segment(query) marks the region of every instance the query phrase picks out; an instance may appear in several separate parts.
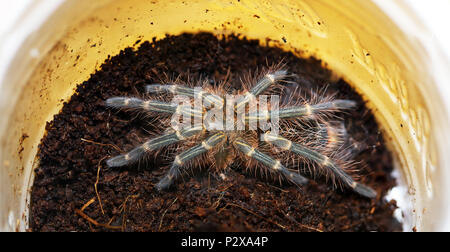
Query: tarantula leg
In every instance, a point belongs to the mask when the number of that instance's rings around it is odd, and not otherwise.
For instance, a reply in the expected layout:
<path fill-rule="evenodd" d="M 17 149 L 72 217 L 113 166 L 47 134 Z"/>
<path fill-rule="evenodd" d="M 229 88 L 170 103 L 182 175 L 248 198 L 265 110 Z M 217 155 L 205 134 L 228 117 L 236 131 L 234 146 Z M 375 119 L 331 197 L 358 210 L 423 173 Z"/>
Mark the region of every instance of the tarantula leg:
<path fill-rule="evenodd" d="M 298 106 L 283 108 L 279 110 L 279 118 L 293 118 L 306 116 L 310 116 L 318 114 L 325 112 L 332 112 L 340 110 L 351 109 L 356 107 L 356 102 L 349 100 L 334 100 L 334 101 L 316 104 L 314 105 L 308 105 Z"/>
<path fill-rule="evenodd" d="M 269 168 L 273 171 L 278 173 L 282 175 L 287 179 L 295 184 L 299 185 L 303 185 L 307 183 L 308 179 L 295 172 L 292 172 L 282 165 L 279 160 L 276 160 L 269 156 L 254 148 L 244 140 L 239 138 L 234 143 L 235 147 L 244 154 L 260 162 Z"/>
<path fill-rule="evenodd" d="M 355 108 L 356 104 L 354 101 L 348 100 L 336 100 L 331 102 L 321 103 L 314 105 L 308 105 L 298 106 L 283 108 L 279 109 L 278 114 L 279 118 L 295 118 L 316 115 L 325 112 L 332 112 L 340 110 Z M 267 111 L 264 113 L 256 112 L 247 114 L 245 117 L 246 122 L 253 121 L 268 120 L 272 118 L 272 113 L 267 113 Z"/>
<path fill-rule="evenodd" d="M 142 158 L 146 153 L 153 151 L 168 145 L 173 144 L 196 135 L 203 131 L 203 127 L 199 126 L 181 130 L 182 131 L 175 131 L 174 133 L 162 135 L 162 136 L 154 138 L 146 142 L 140 146 L 123 155 L 121 155 L 111 158 L 106 162 L 109 167 L 119 167 L 131 164 L 136 162 Z"/>
<path fill-rule="evenodd" d="M 160 101 L 150 100 L 145 101 L 141 99 L 137 98 L 119 97 L 114 97 L 106 100 L 106 106 L 114 108 L 121 108 L 140 109 L 151 112 L 164 113 L 172 114 L 177 113 L 182 114 L 187 116 L 198 117 L 202 118 L 204 111 L 200 110 L 186 106 L 169 103 Z"/>
<path fill-rule="evenodd" d="M 375 198 L 377 194 L 373 189 L 367 186 L 358 183 L 354 181 L 354 179 L 341 168 L 326 156 L 321 154 L 320 153 L 298 144 L 291 141 L 282 137 L 273 135 L 269 133 L 266 133 L 263 135 L 264 141 L 268 142 L 282 149 L 287 150 L 304 157 L 317 163 L 327 169 L 331 172 L 340 180 L 347 186 L 352 189 L 359 194 L 368 198 Z"/>
<path fill-rule="evenodd" d="M 251 87 L 250 93 L 254 95 L 255 96 L 262 94 L 267 88 L 279 81 L 282 80 L 287 77 L 287 71 L 285 70 L 281 70 L 273 73 L 269 73 L 267 74 L 260 80 L 258 82 L 252 89 Z"/>
<path fill-rule="evenodd" d="M 188 87 L 180 85 L 170 84 L 164 84 L 166 85 L 158 84 L 153 84 L 145 86 L 145 89 L 147 93 L 157 93 L 155 94 L 163 93 L 170 93 L 176 95 L 182 95 L 187 96 L 193 98 L 195 97 L 195 89 L 193 88 Z"/>
<path fill-rule="evenodd" d="M 171 84 L 169 85 L 153 84 L 151 85 L 147 85 L 146 88 L 147 93 L 171 93 L 174 95 L 183 95 L 192 98 L 201 98 L 210 103 L 215 105 L 217 107 L 223 107 L 224 101 L 222 97 L 200 90 L 202 89 L 196 89 L 180 85 Z"/>
<path fill-rule="evenodd" d="M 285 70 L 281 70 L 275 72 L 266 74 L 262 79 L 258 81 L 259 82 L 237 102 L 236 107 L 237 108 L 241 107 L 249 102 L 257 96 L 261 94 L 268 88 L 272 85 L 279 81 L 280 81 L 287 77 L 287 71 Z"/>
<path fill-rule="evenodd" d="M 151 100 L 147 101 L 137 98 L 121 97 L 114 97 L 106 100 L 106 104 L 108 107 L 117 108 L 143 109 L 147 111 L 163 113 L 168 113 L 172 114 L 176 112 L 178 105 L 160 101 L 155 101 Z"/>
<path fill-rule="evenodd" d="M 183 165 L 187 162 L 199 156 L 213 148 L 223 141 L 226 135 L 222 132 L 219 132 L 205 139 L 202 143 L 191 148 L 183 152 L 176 156 L 174 161 L 171 167 L 165 177 L 160 180 L 156 186 L 157 190 L 161 191 L 168 188 L 172 183 L 175 180 L 180 176 Z"/>

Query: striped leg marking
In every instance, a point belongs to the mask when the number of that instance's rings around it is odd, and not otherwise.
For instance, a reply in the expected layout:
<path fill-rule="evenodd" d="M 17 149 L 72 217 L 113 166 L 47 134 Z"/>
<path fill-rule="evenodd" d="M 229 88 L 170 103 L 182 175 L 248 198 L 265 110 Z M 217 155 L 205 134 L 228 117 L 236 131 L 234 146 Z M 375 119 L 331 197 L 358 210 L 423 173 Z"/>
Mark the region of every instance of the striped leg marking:
<path fill-rule="evenodd" d="M 334 112 L 338 110 L 350 109 L 354 108 L 357 104 L 353 101 L 347 100 L 334 100 L 336 101 L 312 105 L 295 106 L 293 107 L 281 108 L 278 113 L 278 118 L 290 118 L 307 117 L 315 115 L 326 112 Z M 270 120 L 273 114 L 269 113 L 262 113 L 256 112 L 254 113 L 250 113 L 245 116 L 246 122 L 251 121 Z M 247 101 L 241 101 L 244 102 L 249 102 Z"/>
<path fill-rule="evenodd" d="M 141 109 L 146 111 L 164 113 L 168 113 L 172 114 L 176 112 L 178 105 L 160 101 L 149 100 L 147 101 L 138 98 L 118 97 L 114 97 L 106 100 L 106 104 L 108 107 L 117 108 Z"/>
<path fill-rule="evenodd" d="M 193 128 L 186 129 L 169 134 L 164 135 L 150 140 L 146 142 L 140 146 L 123 155 L 116 156 L 110 159 L 106 162 L 109 167 L 120 167 L 134 163 L 138 161 L 147 153 L 158 149 L 178 142 L 198 134 L 203 131 L 203 127 L 191 127 Z"/>
<path fill-rule="evenodd" d="M 223 107 L 224 103 L 224 99 L 219 96 L 206 92 L 196 89 L 180 85 L 169 85 L 153 84 L 151 85 L 147 85 L 146 88 L 147 93 L 171 93 L 174 95 L 181 95 L 186 96 L 192 98 L 200 98 L 211 104 L 213 104 L 218 108 Z"/>
<path fill-rule="evenodd" d="M 271 135 L 270 133 L 263 134 L 264 141 L 272 144 L 282 149 L 287 150 L 306 158 L 315 162 L 327 169 L 334 174 L 337 178 L 343 182 L 349 187 L 359 194 L 365 197 L 370 198 L 375 198 L 377 194 L 373 189 L 367 186 L 355 182 L 353 178 L 331 160 L 326 156 L 323 155 L 318 152 L 314 151 L 280 136 Z"/>
<path fill-rule="evenodd" d="M 183 152 L 176 156 L 174 161 L 171 167 L 165 177 L 160 180 L 156 186 L 157 190 L 161 191 L 170 187 L 174 180 L 175 180 L 180 176 L 183 165 L 187 162 L 197 157 L 213 148 L 219 144 L 225 139 L 225 135 L 222 131 L 209 137 L 200 144 L 193 147 Z"/>
<path fill-rule="evenodd" d="M 165 93 L 170 93 L 176 95 L 182 95 L 194 98 L 195 94 L 195 89 L 188 87 L 180 85 L 170 84 L 162 85 L 164 84 L 150 84 L 152 85 L 147 85 L 145 88 L 147 93 L 152 93 L 156 94 Z"/>
<path fill-rule="evenodd" d="M 149 100 L 145 101 L 141 99 L 137 98 L 119 97 L 113 97 L 115 98 L 110 98 L 106 100 L 106 106 L 114 108 L 121 108 L 140 109 L 146 111 L 152 112 L 173 114 L 176 113 L 181 114 L 192 117 L 203 117 L 204 112 L 202 110 L 194 109 L 189 106 L 185 106 L 159 101 Z"/>
<path fill-rule="evenodd" d="M 240 151 L 246 155 L 254 159 L 263 164 L 271 170 L 280 174 L 287 179 L 292 182 L 298 185 L 303 185 L 307 183 L 308 179 L 295 172 L 292 172 L 282 165 L 280 161 L 274 159 L 268 155 L 263 153 L 258 150 L 254 148 L 242 139 L 237 139 L 234 143 L 235 147 Z"/>
<path fill-rule="evenodd" d="M 308 105 L 284 108 L 280 109 L 279 114 L 279 118 L 292 118 L 310 116 L 319 114 L 325 112 L 333 112 L 338 110 L 342 110 L 351 109 L 356 107 L 356 102 L 349 100 L 334 100 L 334 101 L 316 104 L 314 105 Z"/>

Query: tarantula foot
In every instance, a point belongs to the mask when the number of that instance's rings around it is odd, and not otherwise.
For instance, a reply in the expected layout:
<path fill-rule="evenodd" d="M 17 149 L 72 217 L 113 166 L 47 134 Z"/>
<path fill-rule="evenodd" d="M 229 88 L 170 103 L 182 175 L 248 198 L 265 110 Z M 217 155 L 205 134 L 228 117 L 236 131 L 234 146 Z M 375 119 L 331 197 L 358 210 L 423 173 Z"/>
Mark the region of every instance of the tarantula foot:
<path fill-rule="evenodd" d="M 371 199 L 376 198 L 377 194 L 377 192 L 371 188 L 367 186 L 357 183 L 356 184 L 353 190 L 359 194 L 363 196 Z"/>
<path fill-rule="evenodd" d="M 289 172 L 289 174 L 284 175 L 293 183 L 297 185 L 302 186 L 308 184 L 308 182 L 309 180 L 301 175 L 295 172 Z"/>
<path fill-rule="evenodd" d="M 159 181 L 155 186 L 156 190 L 159 192 L 164 191 L 162 190 L 166 190 L 171 187 L 172 182 L 168 177 L 165 177 Z"/>

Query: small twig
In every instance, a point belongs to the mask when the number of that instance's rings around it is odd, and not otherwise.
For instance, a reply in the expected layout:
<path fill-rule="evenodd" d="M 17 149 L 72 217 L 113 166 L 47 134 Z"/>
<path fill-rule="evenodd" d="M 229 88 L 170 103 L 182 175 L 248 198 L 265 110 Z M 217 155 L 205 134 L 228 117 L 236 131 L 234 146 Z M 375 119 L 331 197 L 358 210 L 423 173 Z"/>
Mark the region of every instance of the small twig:
<path fill-rule="evenodd" d="M 279 187 L 268 184 L 264 184 L 275 189 L 280 190 L 280 191 L 285 193 L 289 193 L 290 192 Z M 264 185 L 262 184 L 260 183 L 257 184 L 262 185 Z"/>
<path fill-rule="evenodd" d="M 221 192 L 225 192 L 230 188 L 234 186 L 234 184 L 231 184 L 226 187 L 222 189 L 221 188 L 217 188 L 219 189 L 215 191 L 218 192 L 216 191 Z"/>
<path fill-rule="evenodd" d="M 119 208 L 121 213 L 123 213 L 122 220 L 122 231 L 125 231 L 126 227 L 126 220 L 127 216 L 126 213 L 126 209 L 127 203 L 130 198 L 135 198 L 139 197 L 139 194 L 135 194 L 137 195 L 129 195 L 120 206 Z"/>
<path fill-rule="evenodd" d="M 223 198 L 225 194 L 226 191 L 230 188 L 234 186 L 234 184 L 232 184 L 222 189 L 216 190 L 215 191 L 215 192 L 219 192 L 220 194 L 220 195 L 217 201 L 212 204 L 210 202 L 211 207 L 209 208 L 213 209 L 217 209 L 218 206 L 219 208 L 220 202 Z"/>
<path fill-rule="evenodd" d="M 314 231 L 321 233 L 322 233 L 325 231 L 312 227 L 302 224 L 299 224 L 301 227 Z"/>
<path fill-rule="evenodd" d="M 81 138 L 81 141 L 97 145 L 104 146 L 108 146 L 113 148 L 120 152 L 122 152 L 122 150 L 117 146 L 113 144 L 105 144 L 96 142 L 91 140 L 86 140 L 88 139 Z"/>
<path fill-rule="evenodd" d="M 219 197 L 218 198 L 216 202 L 215 201 L 213 205 L 212 203 L 210 208 L 213 209 L 217 209 L 217 208 L 220 204 L 220 202 L 223 198 L 225 194 L 225 191 L 221 192 Z"/>
<path fill-rule="evenodd" d="M 229 206 L 233 206 L 241 209 L 251 214 L 252 214 L 257 217 L 266 221 L 279 227 L 283 229 L 287 229 L 286 227 L 278 223 L 264 217 L 259 215 L 254 212 L 239 205 L 232 203 L 227 203 L 224 207 L 219 210 L 218 213 L 219 213 L 223 210 Z"/>
<path fill-rule="evenodd" d="M 164 212 L 161 218 L 160 223 L 158 230 L 159 231 L 161 229 L 163 220 L 165 215 L 170 208 L 171 208 L 173 204 L 177 201 L 178 197 L 175 198 L 175 199 L 171 204 Z"/>
<path fill-rule="evenodd" d="M 90 200 L 84 205 L 83 206 L 81 209 L 82 212 L 93 203 L 95 202 L 95 198 L 93 198 Z"/>
<path fill-rule="evenodd" d="M 290 220 L 301 227 L 307 229 L 321 233 L 325 232 L 324 231 L 310 226 L 305 225 L 301 223 L 300 223 L 293 218 L 292 216 L 285 214 L 281 211 L 282 213 L 283 214 Z"/>
<path fill-rule="evenodd" d="M 100 208 L 102 212 L 103 215 L 105 215 L 105 213 L 103 209 L 101 198 L 98 192 L 98 189 L 97 189 L 99 181 L 100 175 L 101 166 L 101 162 L 105 159 L 107 158 L 105 157 L 104 157 L 98 162 L 97 177 L 96 181 L 94 185 L 94 186 L 97 197 L 99 202 Z"/>
<path fill-rule="evenodd" d="M 77 214 L 86 220 L 90 223 L 96 226 L 103 227 L 105 228 L 117 230 L 118 230 L 123 228 L 120 226 L 112 226 L 105 224 L 99 223 L 93 219 L 91 218 L 80 210 L 79 209 L 75 209 L 75 213 Z"/>
<path fill-rule="evenodd" d="M 121 209 L 120 212 L 121 212 L 125 211 L 125 209 L 127 202 L 130 198 L 135 198 L 139 197 L 139 194 L 135 194 L 137 195 L 129 195 L 120 206 L 119 209 Z"/>
<path fill-rule="evenodd" d="M 113 221 L 115 217 L 114 215 L 113 217 L 110 217 L 112 218 L 108 221 L 107 225 L 110 225 Z"/>

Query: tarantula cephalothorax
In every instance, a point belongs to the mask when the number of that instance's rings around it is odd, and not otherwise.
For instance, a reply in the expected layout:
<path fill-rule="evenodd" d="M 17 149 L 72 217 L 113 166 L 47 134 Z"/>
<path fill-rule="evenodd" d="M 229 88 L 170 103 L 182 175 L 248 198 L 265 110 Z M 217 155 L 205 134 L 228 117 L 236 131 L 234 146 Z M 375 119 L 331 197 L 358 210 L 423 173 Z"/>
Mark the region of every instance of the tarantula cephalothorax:
<path fill-rule="evenodd" d="M 155 137 L 125 154 L 114 157 L 106 161 L 109 167 L 120 167 L 139 161 L 148 153 L 158 154 L 162 148 L 177 154 L 168 172 L 155 187 L 159 190 L 166 189 L 178 178 L 192 166 L 206 165 L 219 171 L 228 167 L 238 159 L 249 169 L 261 169 L 265 174 L 275 175 L 297 185 L 305 185 L 309 180 L 301 175 L 299 170 L 305 170 L 314 175 L 318 173 L 324 174 L 333 181 L 334 185 L 340 185 L 351 189 L 361 195 L 370 198 L 376 197 L 376 192 L 369 187 L 356 182 L 348 173 L 353 163 L 348 157 L 349 151 L 344 147 L 347 139 L 346 132 L 342 122 L 338 122 L 335 113 L 355 107 L 355 101 L 335 99 L 331 96 L 316 94 L 311 95 L 307 98 L 297 89 L 289 89 L 288 72 L 278 67 L 273 67 L 268 69 L 257 78 L 242 81 L 243 89 L 231 91 L 228 84 L 212 85 L 205 81 L 202 85 L 185 83 L 155 84 L 145 86 L 150 99 L 122 97 L 109 98 L 105 103 L 108 107 L 141 111 L 153 116 L 158 125 Z M 176 97 L 182 97 L 183 102 L 174 102 Z M 181 124 L 179 117 L 183 117 Z"/>

